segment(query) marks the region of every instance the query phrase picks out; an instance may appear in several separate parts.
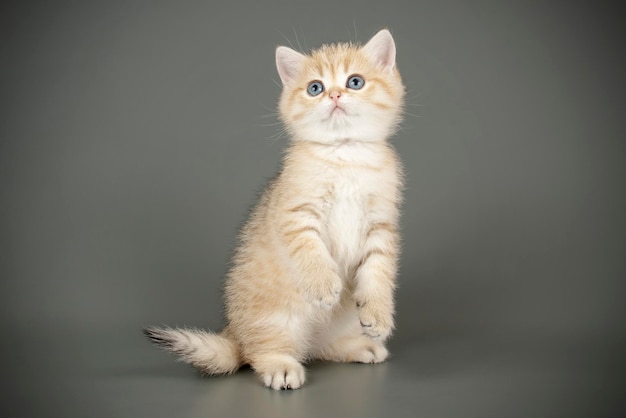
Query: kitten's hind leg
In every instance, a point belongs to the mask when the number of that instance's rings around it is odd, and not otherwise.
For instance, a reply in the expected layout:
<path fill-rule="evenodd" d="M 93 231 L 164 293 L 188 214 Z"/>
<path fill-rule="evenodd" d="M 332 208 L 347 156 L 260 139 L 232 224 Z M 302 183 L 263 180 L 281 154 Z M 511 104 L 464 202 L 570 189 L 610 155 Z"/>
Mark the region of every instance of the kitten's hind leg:
<path fill-rule="evenodd" d="M 275 390 L 294 389 L 298 389 L 305 381 L 305 369 L 294 357 L 284 354 L 267 354 L 254 356 L 250 362 L 251 366 L 260 377 L 265 385 Z"/>
<path fill-rule="evenodd" d="M 246 338 L 242 343 L 243 356 L 265 385 L 275 390 L 298 389 L 305 381 L 305 370 L 299 360 L 303 360 L 304 341 L 301 334 L 302 328 L 294 326 L 290 327 L 291 321 L 298 323 L 295 317 L 275 312 L 274 314 L 257 319 L 253 327 L 244 332 Z"/>

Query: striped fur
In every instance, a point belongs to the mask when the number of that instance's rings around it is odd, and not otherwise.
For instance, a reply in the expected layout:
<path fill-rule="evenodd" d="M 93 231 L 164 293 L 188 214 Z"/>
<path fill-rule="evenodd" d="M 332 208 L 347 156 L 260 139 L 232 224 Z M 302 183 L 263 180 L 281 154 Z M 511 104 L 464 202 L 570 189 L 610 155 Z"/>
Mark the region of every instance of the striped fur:
<path fill-rule="evenodd" d="M 395 45 L 389 32 L 383 29 L 364 46 L 341 44 L 324 46 L 307 56 L 284 47 L 277 48 L 277 65 L 284 87 L 279 106 L 281 117 L 293 140 L 286 152 L 280 174 L 267 188 L 242 231 L 239 245 L 225 283 L 227 327 L 219 334 L 190 330 L 150 328 L 145 333 L 156 344 L 175 353 L 207 374 L 231 373 L 243 364 L 250 364 L 266 386 L 276 389 L 296 389 L 305 382 L 305 370 L 302 363 L 312 359 L 347 362 L 377 363 L 386 360 L 388 353 L 384 345 L 394 326 L 394 288 L 400 242 L 398 223 L 402 176 L 399 161 L 387 140 L 400 121 L 404 89 L 395 64 Z M 356 73 L 366 81 L 361 90 L 351 90 L 346 87 L 347 78 Z M 314 98 L 307 93 L 307 85 L 314 80 L 322 81 L 326 90 Z M 342 97 L 335 101 L 330 96 L 331 92 Z"/>

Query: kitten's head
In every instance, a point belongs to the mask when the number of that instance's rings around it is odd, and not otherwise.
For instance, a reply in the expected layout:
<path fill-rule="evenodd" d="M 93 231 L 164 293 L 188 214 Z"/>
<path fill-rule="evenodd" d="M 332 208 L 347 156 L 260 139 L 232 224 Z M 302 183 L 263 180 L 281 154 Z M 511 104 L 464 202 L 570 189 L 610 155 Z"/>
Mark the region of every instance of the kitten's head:
<path fill-rule="evenodd" d="M 303 140 L 331 144 L 349 140 L 369 142 L 384 141 L 394 132 L 401 118 L 404 88 L 395 64 L 395 44 L 389 30 L 381 30 L 364 46 L 345 44 L 325 45 L 308 55 L 301 54 L 287 47 L 281 46 L 276 49 L 276 64 L 283 86 L 279 104 L 280 116 L 294 140 Z"/>

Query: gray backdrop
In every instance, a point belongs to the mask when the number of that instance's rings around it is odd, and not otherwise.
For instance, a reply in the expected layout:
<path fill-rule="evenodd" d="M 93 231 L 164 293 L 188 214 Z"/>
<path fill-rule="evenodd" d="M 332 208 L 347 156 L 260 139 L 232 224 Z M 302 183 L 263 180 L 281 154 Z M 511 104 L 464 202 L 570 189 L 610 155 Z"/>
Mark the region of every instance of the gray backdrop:
<path fill-rule="evenodd" d="M 108 1 L 2 2 L 0 9 L 0 126 L 2 393 L 1 416 L 128 417 L 326 416 L 395 417 L 606 417 L 618 415 L 623 405 L 621 383 L 624 366 L 624 290 L 626 243 L 625 35 L 619 6 L 598 2 L 446 1 L 283 1 L 184 1 Z M 366 40 L 381 27 L 390 27 L 398 45 L 398 63 L 409 93 L 404 127 L 393 140 L 406 167 L 407 185 L 403 219 L 404 248 L 399 279 L 397 332 L 390 343 L 391 361 L 375 366 L 312 363 L 304 389 L 278 394 L 262 387 L 248 369 L 230 377 L 205 378 L 145 342 L 139 330 L 149 324 L 190 325 L 218 330 L 222 325 L 220 288 L 239 225 L 267 179 L 277 171 L 284 144 L 274 111 L 279 92 L 273 54 L 276 44 L 300 44 L 304 50 L 329 41 Z"/>

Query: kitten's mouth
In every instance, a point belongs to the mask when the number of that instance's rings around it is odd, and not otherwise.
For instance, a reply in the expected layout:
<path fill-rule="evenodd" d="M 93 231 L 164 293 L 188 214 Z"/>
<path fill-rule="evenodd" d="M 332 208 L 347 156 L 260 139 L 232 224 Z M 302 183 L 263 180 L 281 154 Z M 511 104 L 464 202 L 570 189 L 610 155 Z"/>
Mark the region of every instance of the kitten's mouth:
<path fill-rule="evenodd" d="M 345 109 L 346 108 L 336 105 L 327 113 L 327 116 L 323 120 L 324 122 L 339 123 L 344 123 L 349 114 Z"/>
<path fill-rule="evenodd" d="M 339 115 L 347 115 L 347 113 L 344 108 L 340 107 L 341 106 L 337 105 L 331 110 L 330 115 L 330 116 Z"/>

